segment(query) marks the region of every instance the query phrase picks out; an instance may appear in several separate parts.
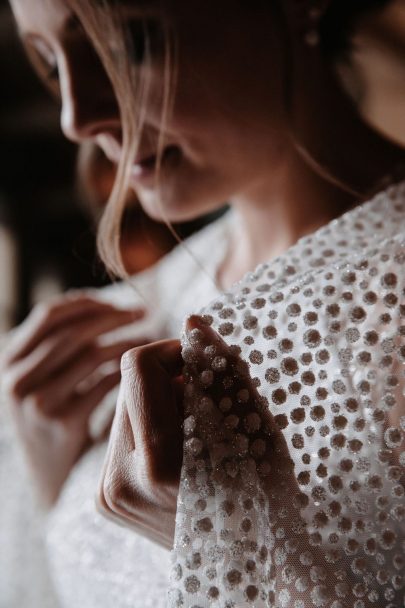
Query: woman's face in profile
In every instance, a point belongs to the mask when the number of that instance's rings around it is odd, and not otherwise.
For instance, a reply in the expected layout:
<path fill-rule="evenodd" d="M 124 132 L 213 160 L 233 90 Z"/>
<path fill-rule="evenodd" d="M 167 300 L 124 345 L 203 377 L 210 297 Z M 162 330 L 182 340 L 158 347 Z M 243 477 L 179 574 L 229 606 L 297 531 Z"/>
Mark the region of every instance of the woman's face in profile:
<path fill-rule="evenodd" d="M 274 172 L 286 139 L 282 103 L 283 55 L 275 18 L 270 10 L 230 0 L 172 0 L 155 7 L 153 2 L 129 2 L 125 10 L 127 25 L 137 52 L 134 60 L 140 69 L 144 69 L 150 85 L 150 94 L 140 148 L 132 168 L 132 185 L 146 211 L 153 217 L 162 217 L 154 170 L 161 122 L 164 57 L 160 22 L 163 10 L 176 35 L 178 47 L 177 82 L 172 113 L 163 127 L 164 150 L 159 185 L 159 194 L 165 217 L 173 221 L 192 218 L 236 197 L 244 198 L 255 189 L 259 191 L 271 167 Z M 61 96 L 61 123 L 65 136 L 74 141 L 94 140 L 112 161 L 118 162 L 122 153 L 122 136 L 119 114 L 113 90 L 99 60 L 80 23 L 63 0 L 10 0 L 21 35 L 43 77 Z M 149 32 L 152 62 L 142 68 L 142 39 L 145 21 Z"/>

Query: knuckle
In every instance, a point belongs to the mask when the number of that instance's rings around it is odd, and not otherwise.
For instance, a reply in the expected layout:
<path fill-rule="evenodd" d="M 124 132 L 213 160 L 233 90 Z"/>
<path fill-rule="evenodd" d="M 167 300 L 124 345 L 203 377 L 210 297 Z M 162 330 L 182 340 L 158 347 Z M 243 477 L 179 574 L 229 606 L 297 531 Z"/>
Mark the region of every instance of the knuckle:
<path fill-rule="evenodd" d="M 108 469 L 106 470 L 102 479 L 101 482 L 98 493 L 98 500 L 101 504 L 104 511 L 114 512 L 113 486 L 111 480 Z"/>
<path fill-rule="evenodd" d="M 107 481 L 107 473 L 104 473 L 100 481 L 98 489 L 96 495 L 96 505 L 99 511 L 103 514 L 107 515 L 114 512 L 112 505 L 113 505 L 110 494 L 110 490 L 109 485 Z"/>
<path fill-rule="evenodd" d="M 101 500 L 109 511 L 116 514 L 120 514 L 123 510 L 126 511 L 130 508 L 133 502 L 133 489 L 127 476 L 117 468 L 109 466 L 104 477 L 101 488 Z"/>
<path fill-rule="evenodd" d="M 122 373 L 136 369 L 134 370 L 139 370 L 144 363 L 145 357 L 145 352 L 142 347 L 138 347 L 125 351 L 121 358 L 121 369 Z"/>

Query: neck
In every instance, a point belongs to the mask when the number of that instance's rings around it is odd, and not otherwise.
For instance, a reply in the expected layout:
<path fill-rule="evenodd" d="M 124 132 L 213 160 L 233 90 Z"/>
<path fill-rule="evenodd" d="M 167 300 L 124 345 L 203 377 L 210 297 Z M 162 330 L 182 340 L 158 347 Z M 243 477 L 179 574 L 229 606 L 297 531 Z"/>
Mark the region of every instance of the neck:
<path fill-rule="evenodd" d="M 227 256 L 219 272 L 218 279 L 223 289 L 242 278 L 245 273 L 255 268 L 261 262 L 273 259 L 284 252 L 293 245 L 303 236 L 309 234 L 343 213 L 356 203 L 354 198 L 318 176 L 304 163 L 294 150 L 288 156 L 282 167 L 269 172 L 270 176 L 261 182 L 253 185 L 248 191 L 231 202 L 235 215 L 235 226 Z"/>
<path fill-rule="evenodd" d="M 263 261 L 270 260 L 284 252 L 300 238 L 324 225 L 361 201 L 366 199 L 386 185 L 384 178 L 404 159 L 404 150 L 386 140 L 359 118 L 357 111 L 337 81 L 335 72 L 320 59 L 310 61 L 299 73 L 304 81 L 295 82 L 293 87 L 301 93 L 300 102 L 293 111 L 295 118 L 294 132 L 298 142 L 304 142 L 304 147 L 314 151 L 315 164 L 311 165 L 311 159 L 304 158 L 294 145 L 290 145 L 278 167 L 270 167 L 267 176 L 231 202 L 236 214 L 236 227 L 227 256 L 218 274 L 219 282 L 225 289 Z M 308 116 L 317 117 L 317 129 L 313 129 L 313 122 Z M 330 176 L 336 176 L 335 183 L 329 181 Z M 319 175 L 319 168 L 325 169 L 324 175 Z M 349 186 L 345 191 L 342 184 Z"/>

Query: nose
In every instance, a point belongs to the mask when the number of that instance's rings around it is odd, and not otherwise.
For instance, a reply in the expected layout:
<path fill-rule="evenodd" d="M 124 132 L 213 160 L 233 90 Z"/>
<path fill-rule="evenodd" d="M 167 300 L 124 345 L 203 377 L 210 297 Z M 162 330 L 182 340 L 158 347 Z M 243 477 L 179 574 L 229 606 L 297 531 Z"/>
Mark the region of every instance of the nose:
<path fill-rule="evenodd" d="M 121 132 L 120 116 L 117 102 L 111 85 L 101 66 L 90 66 L 86 62 L 76 61 L 72 58 L 64 57 L 59 68 L 62 106 L 60 120 L 63 133 L 70 140 L 77 143 L 96 138 L 99 134 L 116 134 Z"/>

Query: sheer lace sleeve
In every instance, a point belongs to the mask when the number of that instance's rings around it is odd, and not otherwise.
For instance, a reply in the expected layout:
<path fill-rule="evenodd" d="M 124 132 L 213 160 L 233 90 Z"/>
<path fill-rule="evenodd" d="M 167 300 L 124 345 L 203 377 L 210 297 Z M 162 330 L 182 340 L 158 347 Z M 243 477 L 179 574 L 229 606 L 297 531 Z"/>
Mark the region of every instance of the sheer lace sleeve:
<path fill-rule="evenodd" d="M 318 262 L 304 264 L 302 251 L 309 246 L 306 240 L 273 265 L 264 265 L 225 296 L 202 312 L 200 326 L 184 334 L 186 391 L 185 448 L 178 509 L 169 606 L 181 607 L 262 607 L 395 608 L 404 605 L 405 544 L 404 453 L 405 408 L 404 402 L 405 318 L 404 284 L 405 244 L 398 221 L 405 218 L 404 207 L 397 190 L 388 197 L 347 216 L 327 229 L 329 248 L 322 244 L 326 230 L 313 237 L 309 259 Z M 385 223 L 381 221 L 386 203 L 390 212 Z"/>

